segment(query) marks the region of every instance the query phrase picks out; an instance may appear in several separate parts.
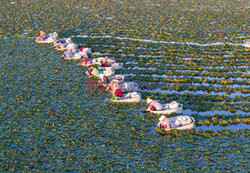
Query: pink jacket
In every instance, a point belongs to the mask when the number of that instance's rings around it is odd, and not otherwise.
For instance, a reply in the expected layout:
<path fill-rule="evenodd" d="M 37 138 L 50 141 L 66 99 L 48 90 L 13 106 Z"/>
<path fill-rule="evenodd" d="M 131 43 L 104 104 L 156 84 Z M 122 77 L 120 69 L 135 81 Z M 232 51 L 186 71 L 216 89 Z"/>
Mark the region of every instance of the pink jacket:
<path fill-rule="evenodd" d="M 160 127 L 160 126 L 164 128 L 162 129 L 170 128 L 170 124 L 168 120 L 166 119 L 163 121 L 158 122 L 158 127 Z"/>
<path fill-rule="evenodd" d="M 151 108 L 155 108 L 157 110 L 162 110 L 163 108 L 163 106 L 158 102 L 154 100 L 150 103 L 150 104 L 148 108 L 153 109 Z"/>

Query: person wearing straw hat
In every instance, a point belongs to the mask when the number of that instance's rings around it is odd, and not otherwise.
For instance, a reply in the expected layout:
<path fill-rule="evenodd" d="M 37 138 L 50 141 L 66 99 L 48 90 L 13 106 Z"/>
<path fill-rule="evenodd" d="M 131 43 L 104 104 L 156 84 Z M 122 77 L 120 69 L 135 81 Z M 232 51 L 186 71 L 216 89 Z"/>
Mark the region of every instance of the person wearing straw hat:
<path fill-rule="evenodd" d="M 45 33 L 46 32 L 40 31 L 40 35 L 35 39 L 38 41 L 43 41 L 47 39 L 47 37 Z"/>
<path fill-rule="evenodd" d="M 69 51 L 65 51 L 61 57 L 63 59 L 69 59 L 73 57 L 73 54 Z"/>
<path fill-rule="evenodd" d="M 117 62 L 114 60 L 110 59 L 106 56 L 105 56 L 103 61 L 102 59 L 101 65 L 102 63 L 102 67 L 108 67 L 108 65 L 112 62 Z"/>
<path fill-rule="evenodd" d="M 162 104 L 161 104 L 158 102 L 149 98 L 147 98 L 147 102 L 149 105 L 147 109 L 144 111 L 157 110 L 162 110 L 163 108 Z"/>
<path fill-rule="evenodd" d="M 159 118 L 158 127 L 165 129 L 163 130 L 166 130 L 170 128 L 170 123 L 168 119 L 163 115 Z"/>
<path fill-rule="evenodd" d="M 120 85 L 117 83 L 120 83 L 116 80 L 111 80 L 113 81 L 110 81 L 106 88 L 106 92 L 113 92 L 114 90 L 114 86 L 116 85 Z"/>
<path fill-rule="evenodd" d="M 91 64 L 91 62 L 88 57 L 87 54 L 83 53 L 85 54 L 79 54 L 81 53 L 77 54 L 81 57 L 81 62 L 79 63 L 83 66 Z"/>
<path fill-rule="evenodd" d="M 109 80 L 108 79 L 104 74 L 100 74 L 98 82 L 98 86 L 103 87 L 101 86 L 105 87 L 109 84 Z"/>

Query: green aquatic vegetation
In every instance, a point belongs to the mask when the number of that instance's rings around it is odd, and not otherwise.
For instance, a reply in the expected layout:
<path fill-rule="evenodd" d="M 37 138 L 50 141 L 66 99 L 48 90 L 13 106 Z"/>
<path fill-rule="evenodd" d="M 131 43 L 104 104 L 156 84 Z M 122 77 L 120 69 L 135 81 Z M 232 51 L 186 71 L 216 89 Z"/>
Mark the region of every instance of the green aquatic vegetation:
<path fill-rule="evenodd" d="M 249 118 L 245 118 L 239 119 L 240 118 L 225 120 L 226 119 L 219 120 L 215 117 L 214 116 L 211 120 L 207 119 L 206 118 L 205 116 L 203 121 L 196 121 L 196 125 L 198 126 L 205 125 L 209 126 L 210 125 L 215 125 L 219 124 L 221 126 L 226 126 L 230 124 L 236 124 L 234 125 L 243 123 L 245 124 L 249 124 Z"/>
<path fill-rule="evenodd" d="M 227 129 L 213 131 L 207 130 L 170 131 L 164 137 L 155 131 L 159 115 L 145 114 L 140 111 L 148 105 L 144 102 L 137 104 L 118 104 L 105 101 L 108 94 L 101 92 L 87 92 L 89 79 L 85 75 L 86 68 L 76 68 L 75 63 L 58 59 L 63 52 L 55 51 L 48 45 L 42 45 L 34 44 L 32 39 L 26 37 L 34 37 L 43 29 L 46 33 L 56 31 L 61 38 L 72 36 L 73 41 L 81 46 L 90 47 L 93 52 L 99 52 L 114 58 L 119 62 L 135 62 L 139 64 L 125 64 L 124 67 L 136 67 L 157 68 L 165 72 L 145 70 L 136 72 L 136 76 L 126 76 L 126 80 L 141 82 L 163 82 L 163 87 L 178 90 L 218 92 L 223 91 L 228 94 L 214 96 L 208 93 L 196 95 L 188 92 L 182 95 L 178 93 L 142 93 L 143 100 L 149 96 L 162 102 L 181 101 L 187 109 L 200 112 L 211 110 L 224 110 L 234 112 L 240 110 L 249 112 L 248 99 L 248 87 L 230 88 L 226 85 L 249 85 L 248 78 L 248 50 L 237 44 L 245 42 L 247 32 L 246 26 L 247 12 L 246 1 L 192 1 L 184 2 L 166 1 L 120 1 L 56 1 L 29 1 L 21 2 L 14 0 L 0 2 L 2 8 L 0 14 L 1 19 L 0 38 L 1 57 L 0 76 L 0 118 L 1 130 L 0 145 L 1 155 L 0 168 L 1 172 L 94 172 L 98 171 L 113 172 L 198 172 L 202 171 L 209 172 L 223 171 L 240 172 L 247 172 L 247 142 L 249 129 L 242 129 L 235 132 Z M 228 115 L 220 114 L 199 116 L 199 114 L 191 114 L 196 120 L 196 128 L 201 123 L 217 125 L 221 124 L 228 126 L 232 124 L 249 124 L 248 114 L 235 114 Z M 184 75 L 184 78 L 155 78 L 152 74 Z M 216 42 L 233 43 L 220 45 L 202 46 L 183 44 L 186 42 L 212 44 Z M 204 86 L 194 87 L 188 86 L 192 83 L 220 84 L 224 87 L 216 87 Z M 232 101 L 228 93 L 241 92 L 247 95 L 235 96 Z M 162 43 L 142 41 L 143 39 L 155 41 L 167 41 L 180 43 Z M 132 70 L 117 70 L 116 73 L 129 74 Z M 206 77 L 224 77 L 224 80 L 211 80 Z M 92 37 L 80 38 L 76 35 L 87 35 Z M 151 77 L 143 77 L 139 74 L 147 74 Z M 92 54 L 91 58 L 98 57 L 98 54 Z M 200 79 L 194 77 L 203 73 Z"/>

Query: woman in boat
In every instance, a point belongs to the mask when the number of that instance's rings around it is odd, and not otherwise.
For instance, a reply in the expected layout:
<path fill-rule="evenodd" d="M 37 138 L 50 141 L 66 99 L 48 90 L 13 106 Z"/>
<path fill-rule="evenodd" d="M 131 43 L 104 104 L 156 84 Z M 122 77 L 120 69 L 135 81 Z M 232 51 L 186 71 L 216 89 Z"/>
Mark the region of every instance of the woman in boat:
<path fill-rule="evenodd" d="M 118 85 L 114 85 L 114 98 L 112 99 L 117 100 L 121 100 L 123 98 L 123 94 L 121 89 L 120 89 Z"/>
<path fill-rule="evenodd" d="M 84 52 L 85 47 L 81 47 L 79 50 L 82 52 L 83 50 Z"/>
<path fill-rule="evenodd" d="M 58 40 L 58 33 L 57 32 L 53 32 L 52 37 L 54 40 L 54 41 Z"/>
<path fill-rule="evenodd" d="M 77 52 L 75 44 L 71 44 L 73 43 L 69 44 L 67 48 L 70 53 L 75 54 Z"/>
<path fill-rule="evenodd" d="M 107 77 L 103 74 L 101 74 L 99 79 L 98 82 L 98 86 L 102 87 L 106 87 L 109 83 L 109 81 Z"/>
<path fill-rule="evenodd" d="M 47 37 L 45 33 L 46 32 L 40 31 L 40 35 L 37 37 L 36 38 L 37 41 L 43 41 L 47 39 Z"/>
<path fill-rule="evenodd" d="M 97 68 L 93 67 L 89 67 L 88 70 L 88 74 L 90 75 L 94 75 L 95 76 L 100 74 L 100 72 Z"/>
<path fill-rule="evenodd" d="M 65 51 L 61 57 L 61 59 L 69 59 L 73 57 L 73 54 L 69 51 Z"/>
<path fill-rule="evenodd" d="M 81 60 L 80 64 L 83 66 L 85 66 L 91 64 L 91 62 L 88 58 L 87 54 L 80 54 L 81 58 Z"/>
<path fill-rule="evenodd" d="M 170 123 L 168 119 L 163 115 L 159 118 L 158 127 L 165 129 L 163 130 L 166 130 L 170 129 Z"/>
<path fill-rule="evenodd" d="M 71 48 L 69 47 L 67 46 L 70 44 L 72 44 L 72 49 L 74 44 L 72 42 L 71 38 L 67 38 L 65 41 L 65 43 L 61 42 L 63 41 L 57 40 L 56 43 L 55 42 L 54 47 L 57 49 L 59 49 L 68 48 L 66 47 Z"/>
<path fill-rule="evenodd" d="M 163 108 L 162 104 L 161 104 L 158 102 L 149 98 L 147 98 L 147 102 L 149 105 L 147 109 L 144 111 L 157 110 L 162 110 Z"/>
<path fill-rule="evenodd" d="M 114 60 L 109 59 L 106 55 L 103 61 L 102 59 L 102 67 L 108 67 L 111 62 L 117 62 Z"/>
<path fill-rule="evenodd" d="M 62 43 L 63 44 L 61 40 L 56 40 L 53 44 L 54 48 L 56 48 L 56 49 L 61 47 Z"/>
<path fill-rule="evenodd" d="M 118 81 L 117 80 L 113 80 L 111 81 L 110 81 L 106 88 L 106 92 L 114 92 L 114 87 L 115 85 L 119 86 L 118 83 Z"/>

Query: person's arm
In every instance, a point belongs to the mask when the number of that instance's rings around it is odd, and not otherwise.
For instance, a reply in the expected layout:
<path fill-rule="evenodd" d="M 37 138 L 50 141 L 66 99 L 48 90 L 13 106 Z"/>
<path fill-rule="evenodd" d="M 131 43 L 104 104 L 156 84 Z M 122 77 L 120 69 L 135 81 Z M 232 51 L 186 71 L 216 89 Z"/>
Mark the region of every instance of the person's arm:
<path fill-rule="evenodd" d="M 164 130 L 169 130 L 170 128 L 170 123 L 168 119 L 166 117 L 166 119 L 163 126 L 164 128 Z"/>
<path fill-rule="evenodd" d="M 109 63 L 114 62 L 115 63 L 117 61 L 110 59 L 108 59 L 108 61 Z"/>
<path fill-rule="evenodd" d="M 159 120 L 158 125 L 158 127 L 162 128 L 161 127 L 161 122 Z"/>
<path fill-rule="evenodd" d="M 110 88 L 110 84 L 108 84 L 106 88 L 106 92 L 108 92 Z"/>
<path fill-rule="evenodd" d="M 154 106 L 152 103 L 153 102 L 151 102 L 146 110 L 147 111 L 151 110 Z"/>

